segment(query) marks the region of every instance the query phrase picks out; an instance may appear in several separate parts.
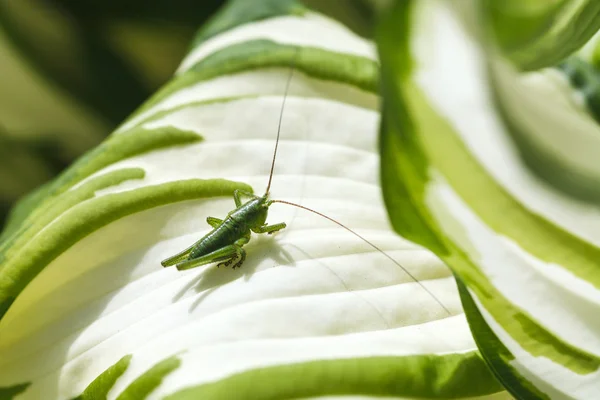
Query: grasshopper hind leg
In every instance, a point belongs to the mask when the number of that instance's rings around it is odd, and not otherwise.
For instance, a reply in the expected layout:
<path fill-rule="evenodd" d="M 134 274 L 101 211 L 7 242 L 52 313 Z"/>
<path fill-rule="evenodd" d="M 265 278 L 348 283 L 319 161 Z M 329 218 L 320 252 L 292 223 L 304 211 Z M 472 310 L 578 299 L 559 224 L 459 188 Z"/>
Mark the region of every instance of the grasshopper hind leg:
<path fill-rule="evenodd" d="M 241 267 L 246 258 L 246 251 L 241 247 L 250 241 L 250 233 L 241 238 L 237 240 L 234 244 L 234 246 L 237 246 L 239 250 L 236 255 L 236 256 L 224 262 L 219 263 L 217 266 L 222 266 L 227 267 L 231 265 L 235 259 L 239 260 L 234 264 L 232 268 L 235 269 Z"/>
<path fill-rule="evenodd" d="M 232 264 L 234 260 L 238 259 L 238 263 L 234 264 L 233 268 L 237 268 L 241 266 L 246 257 L 246 251 L 241 247 L 250 240 L 250 234 L 248 234 L 234 242 L 234 244 L 226 246 L 222 248 L 200 257 L 184 261 L 177 264 L 176 267 L 179 270 L 185 270 L 194 268 L 215 262 L 222 261 L 218 266 L 228 266 Z"/>
<path fill-rule="evenodd" d="M 188 257 L 189 257 L 192 250 L 200 243 L 202 239 L 196 242 L 192 245 L 179 253 L 164 260 L 161 263 L 163 267 L 167 267 L 179 264 L 181 264 L 186 261 L 189 261 Z M 215 217 L 208 216 L 206 220 L 211 227 L 216 228 L 224 221 L 220 219 Z"/>
<path fill-rule="evenodd" d="M 241 247 L 244 245 L 249 242 L 250 238 L 251 238 L 250 233 L 249 231 L 246 235 L 236 241 L 234 245 L 235 245 L 239 247 L 239 251 L 236 258 L 238 261 L 234 264 L 232 268 L 235 269 L 241 267 L 246 258 L 246 251 Z M 229 266 L 234 260 L 233 258 L 226 263 L 226 266 Z"/>
<path fill-rule="evenodd" d="M 215 262 L 220 261 L 228 260 L 237 258 L 239 252 L 238 247 L 240 246 L 233 245 L 229 245 L 210 253 L 200 257 L 193 259 L 189 259 L 185 261 L 181 262 L 176 265 L 177 270 L 185 270 L 192 269 L 197 267 Z"/>
<path fill-rule="evenodd" d="M 240 250 L 239 259 L 236 264 L 233 265 L 232 269 L 235 269 L 241 267 L 246 258 L 246 251 L 241 248 L 240 246 Z M 233 260 L 233 259 L 229 261 L 230 264 Z"/>
<path fill-rule="evenodd" d="M 175 255 L 161 261 L 161 264 L 163 267 L 167 267 L 175 265 L 185 260 L 189 257 L 189 255 L 196 244 L 195 242 L 195 244 L 180 252 Z"/>

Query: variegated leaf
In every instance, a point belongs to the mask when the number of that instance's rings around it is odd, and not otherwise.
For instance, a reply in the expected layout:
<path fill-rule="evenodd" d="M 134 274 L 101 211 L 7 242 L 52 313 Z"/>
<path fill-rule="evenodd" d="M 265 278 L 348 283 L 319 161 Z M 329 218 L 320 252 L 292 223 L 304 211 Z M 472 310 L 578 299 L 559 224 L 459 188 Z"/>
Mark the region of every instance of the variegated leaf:
<path fill-rule="evenodd" d="M 293 1 L 267 1 L 254 8 L 245 0 L 232 2 L 203 30 L 176 78 L 129 119 L 103 145 L 87 155 L 22 209 L 25 216 L 13 224 L 10 236 L 3 242 L 0 272 L 0 300 L 5 312 L 0 322 L 0 395 L 18 399 L 100 399 L 187 398 L 220 399 L 304 398 L 349 396 L 442 399 L 508 399 L 478 353 L 462 310 L 453 277 L 441 261 L 430 252 L 398 237 L 390 228 L 382 202 L 378 174 L 379 160 L 375 142 L 378 123 L 378 66 L 373 45 L 333 21 L 305 9 Z M 267 182 L 284 88 L 295 52 L 299 52 L 288 95 L 271 197 L 293 201 L 316 209 L 344 223 L 387 252 L 423 283 L 415 283 L 403 269 L 357 238 L 323 218 L 278 203 L 271 207 L 269 223 L 285 221 L 289 227 L 275 236 L 256 237 L 245 247 L 249 255 L 241 269 L 232 270 L 211 265 L 183 272 L 160 266 L 160 261 L 186 247 L 209 231 L 206 216 L 224 217 L 233 207 L 232 191 L 239 187 L 262 195 Z"/>
<path fill-rule="evenodd" d="M 521 75 L 486 35 L 487 10 L 479 1 L 397 1 L 378 31 L 385 98 L 381 148 L 385 199 L 396 231 L 436 252 L 460 278 L 463 301 L 475 339 L 495 374 L 512 394 L 522 399 L 592 399 L 600 393 L 600 327 L 597 316 L 600 311 L 600 257 L 599 238 L 600 215 L 597 203 L 585 203 L 567 195 L 539 179 L 526 165 L 532 154 L 523 154 L 514 139 L 530 138 L 557 157 L 571 157 L 572 162 L 597 168 L 591 156 L 598 143 L 597 126 L 591 115 L 569 97 L 574 90 L 551 90 L 558 71 Z M 564 168 L 564 176 L 577 180 L 578 176 L 556 159 L 544 164 L 548 177 Z"/>

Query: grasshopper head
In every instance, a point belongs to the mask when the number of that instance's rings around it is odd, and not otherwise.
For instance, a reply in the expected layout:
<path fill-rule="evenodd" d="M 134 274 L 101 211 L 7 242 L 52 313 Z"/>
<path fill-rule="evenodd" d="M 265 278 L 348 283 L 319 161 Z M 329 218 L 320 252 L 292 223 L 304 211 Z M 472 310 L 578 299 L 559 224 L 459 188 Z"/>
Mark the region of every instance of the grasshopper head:
<path fill-rule="evenodd" d="M 248 207 L 246 208 L 245 217 L 251 227 L 258 227 L 263 226 L 266 222 L 268 214 L 268 209 L 271 203 L 268 199 L 268 195 L 263 196 L 254 198 L 247 203 Z"/>

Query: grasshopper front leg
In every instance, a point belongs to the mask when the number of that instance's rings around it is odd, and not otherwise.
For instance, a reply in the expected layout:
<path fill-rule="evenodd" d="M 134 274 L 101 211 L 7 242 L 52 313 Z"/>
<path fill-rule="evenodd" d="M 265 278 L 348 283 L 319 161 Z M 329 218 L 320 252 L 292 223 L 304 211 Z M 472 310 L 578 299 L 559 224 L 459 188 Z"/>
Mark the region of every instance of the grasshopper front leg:
<path fill-rule="evenodd" d="M 286 227 L 286 223 L 278 223 L 276 224 L 268 225 L 264 225 L 259 227 L 253 228 L 252 231 L 256 233 L 263 233 L 272 234 Z"/>

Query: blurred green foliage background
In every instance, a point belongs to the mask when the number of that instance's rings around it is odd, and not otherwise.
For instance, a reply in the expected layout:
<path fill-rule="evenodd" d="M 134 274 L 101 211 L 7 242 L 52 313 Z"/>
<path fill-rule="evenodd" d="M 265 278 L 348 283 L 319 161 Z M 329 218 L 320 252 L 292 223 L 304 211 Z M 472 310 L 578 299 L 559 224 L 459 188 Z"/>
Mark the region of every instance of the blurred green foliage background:
<path fill-rule="evenodd" d="M 84 152 L 96 145 L 173 74 L 198 26 L 217 10 L 223 0 L 151 0 L 104 1 L 94 0 L 1 0 L 0 8 L 0 221 L 4 220 L 15 200 L 52 178 Z"/>

